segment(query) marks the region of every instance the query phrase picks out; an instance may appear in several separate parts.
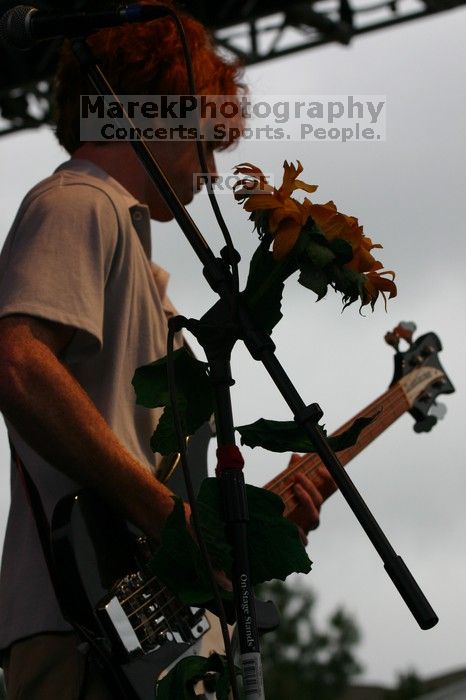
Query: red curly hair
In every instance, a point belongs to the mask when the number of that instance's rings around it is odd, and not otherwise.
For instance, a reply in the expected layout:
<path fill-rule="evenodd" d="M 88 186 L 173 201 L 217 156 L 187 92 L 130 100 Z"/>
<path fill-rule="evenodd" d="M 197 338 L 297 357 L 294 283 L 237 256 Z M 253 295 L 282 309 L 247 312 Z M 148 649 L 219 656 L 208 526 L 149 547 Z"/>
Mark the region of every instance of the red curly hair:
<path fill-rule="evenodd" d="M 180 37 L 175 22 L 168 16 L 146 23 L 129 24 L 102 30 L 91 36 L 88 41 L 115 93 L 121 95 L 138 94 L 181 95 L 189 93 L 187 76 Z M 176 11 L 183 25 L 191 55 L 197 95 L 238 95 L 246 91 L 241 79 L 242 72 L 239 62 L 231 62 L 219 54 L 206 28 L 184 12 Z M 54 109 L 57 139 L 71 155 L 80 145 L 80 95 L 94 92 L 83 75 L 69 45 L 65 43 L 62 50 L 54 82 Z M 171 1 L 146 0 L 145 4 L 163 4 L 175 9 Z M 233 142 L 223 140 L 216 143 L 215 148 L 225 149 Z M 244 120 L 240 112 L 237 126 L 241 129 Z"/>

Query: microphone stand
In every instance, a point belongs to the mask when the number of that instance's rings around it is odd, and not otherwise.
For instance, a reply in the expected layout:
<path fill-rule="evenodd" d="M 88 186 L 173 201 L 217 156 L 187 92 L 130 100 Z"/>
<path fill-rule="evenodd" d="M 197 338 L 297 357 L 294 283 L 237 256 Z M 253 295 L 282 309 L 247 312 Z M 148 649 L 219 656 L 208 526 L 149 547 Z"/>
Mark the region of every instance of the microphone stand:
<path fill-rule="evenodd" d="M 255 326 L 247 309 L 241 299 L 236 298 L 226 252 L 222 250 L 222 258 L 216 258 L 196 225 L 180 201 L 143 140 L 139 139 L 130 143 L 158 189 L 203 266 L 203 273 L 207 281 L 220 298 L 200 321 L 182 319 L 184 325 L 193 332 L 204 348 L 209 363 L 215 398 L 218 436 L 218 459 L 217 472 L 227 528 L 233 548 L 234 568 L 233 584 L 246 700 L 263 700 L 264 696 L 258 634 L 253 599 L 253 592 L 250 578 L 246 529 L 248 515 L 242 468 L 244 463 L 235 441 L 230 392 L 230 387 L 233 383 L 230 367 L 231 350 L 238 339 L 242 340 L 255 360 L 261 361 L 291 410 L 295 420 L 306 432 L 311 439 L 317 452 L 382 559 L 387 572 L 421 629 L 430 629 L 438 622 L 438 618 L 419 586 L 401 558 L 396 553 L 317 425 L 323 413 L 317 403 L 306 406 L 275 355 L 275 346 L 269 335 Z M 71 40 L 73 52 L 97 92 L 102 96 L 109 95 L 112 101 L 118 101 L 95 59 L 90 48 L 83 38 Z M 135 127 L 122 108 L 124 117 L 120 122 L 130 127 Z"/>

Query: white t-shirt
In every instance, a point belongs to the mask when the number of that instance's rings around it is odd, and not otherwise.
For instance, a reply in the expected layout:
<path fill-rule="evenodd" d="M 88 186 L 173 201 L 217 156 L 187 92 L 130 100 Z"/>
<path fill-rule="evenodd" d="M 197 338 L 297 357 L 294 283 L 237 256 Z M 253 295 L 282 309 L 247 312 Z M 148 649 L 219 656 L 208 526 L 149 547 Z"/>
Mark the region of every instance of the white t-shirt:
<path fill-rule="evenodd" d="M 85 390 L 126 448 L 152 471 L 156 471 L 157 460 L 150 448 L 150 438 L 162 411 L 137 407 L 131 382 L 135 369 L 166 355 L 167 316 L 174 311 L 165 293 L 168 274 L 151 264 L 150 221 L 148 208 L 140 204 L 117 182 L 94 164 L 83 160 L 71 160 L 59 167 L 55 173 L 32 189 L 25 198 L 10 231 L 0 258 L 0 317 L 16 314 L 26 314 L 74 327 L 78 330 L 61 360 Z M 22 637 L 46 631 L 61 631 L 71 629 L 62 617 L 52 589 L 35 526 L 15 465 L 11 472 L 11 505 L 3 554 L 0 584 L 0 650 Z M 50 517 L 58 499 L 78 489 L 77 485 L 43 460 L 8 426 L 17 451 L 39 489 L 46 513 Z"/>

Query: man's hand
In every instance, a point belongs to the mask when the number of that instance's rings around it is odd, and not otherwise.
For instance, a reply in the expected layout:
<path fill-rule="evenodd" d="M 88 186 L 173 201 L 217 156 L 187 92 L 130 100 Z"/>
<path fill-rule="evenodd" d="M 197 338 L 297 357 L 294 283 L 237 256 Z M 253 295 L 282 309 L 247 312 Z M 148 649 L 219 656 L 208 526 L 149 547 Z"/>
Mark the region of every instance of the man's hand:
<path fill-rule="evenodd" d="M 303 544 L 307 544 L 307 534 L 312 530 L 318 527 L 320 520 L 320 510 L 323 502 L 335 489 L 335 485 L 326 468 L 322 465 L 317 468 L 314 472 L 311 479 L 302 473 L 298 472 L 292 477 L 293 481 L 293 490 L 297 503 L 296 507 L 288 514 L 288 519 L 295 523 L 298 527 Z M 303 458 L 298 454 L 293 454 L 291 458 L 288 466 L 291 467 Z"/>

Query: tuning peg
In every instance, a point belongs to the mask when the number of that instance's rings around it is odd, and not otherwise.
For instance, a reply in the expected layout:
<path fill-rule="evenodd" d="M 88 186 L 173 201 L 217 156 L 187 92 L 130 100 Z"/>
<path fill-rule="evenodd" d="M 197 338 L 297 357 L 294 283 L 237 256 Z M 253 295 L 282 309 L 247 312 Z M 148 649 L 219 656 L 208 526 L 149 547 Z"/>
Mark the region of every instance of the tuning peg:
<path fill-rule="evenodd" d="M 401 322 L 391 331 L 387 332 L 385 336 L 384 335 L 385 342 L 393 347 L 398 351 L 400 340 L 404 340 L 410 345 L 412 345 L 412 340 L 413 334 L 416 329 L 416 324 L 412 322 Z"/>
<path fill-rule="evenodd" d="M 412 338 L 415 331 L 417 327 L 414 322 L 401 322 L 394 328 L 393 332 L 399 339 L 403 339 L 407 341 L 411 346 L 412 342 Z"/>
<path fill-rule="evenodd" d="M 425 432 L 429 432 L 436 423 L 437 419 L 435 416 L 429 415 L 422 419 L 416 422 L 413 427 L 415 432 L 418 433 Z"/>
<path fill-rule="evenodd" d="M 394 333 L 389 331 L 385 334 L 384 339 L 386 343 L 398 350 L 398 348 L 400 340 Z"/>
<path fill-rule="evenodd" d="M 447 408 L 445 404 L 435 402 L 432 406 L 429 411 L 429 415 L 434 417 L 438 420 L 439 420 L 443 419 L 446 414 L 447 410 Z"/>

